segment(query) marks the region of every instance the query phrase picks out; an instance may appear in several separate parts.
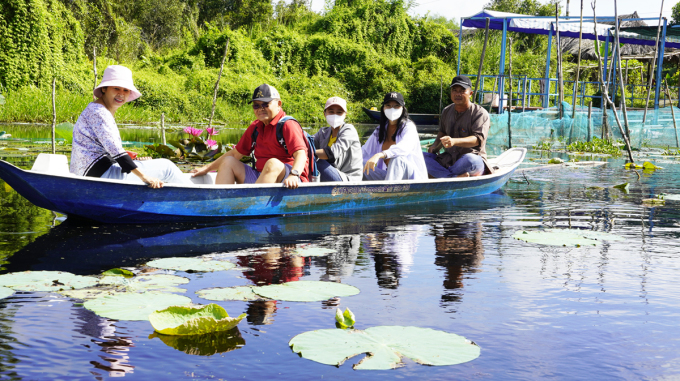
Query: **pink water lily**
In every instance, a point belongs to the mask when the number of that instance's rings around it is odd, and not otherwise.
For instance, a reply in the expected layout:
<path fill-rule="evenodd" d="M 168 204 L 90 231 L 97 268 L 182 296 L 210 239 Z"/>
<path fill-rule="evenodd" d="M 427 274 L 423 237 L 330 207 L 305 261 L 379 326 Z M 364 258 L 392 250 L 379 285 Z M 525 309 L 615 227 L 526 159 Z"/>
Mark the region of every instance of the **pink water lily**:
<path fill-rule="evenodd" d="M 194 136 L 199 136 L 204 132 L 202 131 L 204 130 L 191 127 L 185 127 L 183 131 Z"/>
<path fill-rule="evenodd" d="M 215 140 L 209 139 L 205 141 L 206 146 L 210 149 L 214 149 L 217 148 L 218 144 Z"/>
<path fill-rule="evenodd" d="M 216 128 L 212 127 L 208 127 L 206 130 L 209 136 L 219 135 L 219 131 Z"/>

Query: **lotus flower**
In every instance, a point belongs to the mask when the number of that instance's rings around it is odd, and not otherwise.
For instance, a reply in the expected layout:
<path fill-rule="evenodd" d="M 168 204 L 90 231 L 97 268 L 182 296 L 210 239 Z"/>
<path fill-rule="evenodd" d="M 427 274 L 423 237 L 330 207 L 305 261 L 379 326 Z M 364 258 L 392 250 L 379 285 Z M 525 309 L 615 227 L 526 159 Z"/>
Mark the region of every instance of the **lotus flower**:
<path fill-rule="evenodd" d="M 211 149 L 213 149 L 217 148 L 218 144 L 215 140 L 209 139 L 205 141 L 206 146 Z"/>
<path fill-rule="evenodd" d="M 187 127 L 182 130 L 186 133 L 190 134 L 197 137 L 198 136 L 200 136 L 203 132 L 203 130 L 202 129 L 198 129 L 191 127 Z"/>
<path fill-rule="evenodd" d="M 208 127 L 206 130 L 209 136 L 219 135 L 219 131 L 216 128 L 212 127 Z"/>

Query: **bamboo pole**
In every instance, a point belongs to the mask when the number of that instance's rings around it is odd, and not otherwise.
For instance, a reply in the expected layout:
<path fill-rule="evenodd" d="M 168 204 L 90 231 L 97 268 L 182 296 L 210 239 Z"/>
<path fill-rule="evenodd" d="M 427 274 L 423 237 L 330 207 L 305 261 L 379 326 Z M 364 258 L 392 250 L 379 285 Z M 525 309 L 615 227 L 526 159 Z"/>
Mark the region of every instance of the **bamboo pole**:
<path fill-rule="evenodd" d="M 630 140 L 630 135 L 629 122 L 627 112 L 626 97 L 625 88 L 623 80 L 623 73 L 621 63 L 621 56 L 620 47 L 621 47 L 619 34 L 620 32 L 620 25 L 618 17 L 617 8 L 617 4 L 618 0 L 614 0 L 615 26 L 616 35 L 615 39 L 617 47 L 616 51 L 617 59 L 617 64 L 619 81 L 621 89 L 621 108 L 623 112 L 624 120 L 624 124 L 626 133 Z"/>
<path fill-rule="evenodd" d="M 93 67 L 94 77 L 93 90 L 96 88 L 97 84 L 97 74 L 96 55 L 96 47 L 94 47 L 93 50 Z M 96 98 L 93 93 L 93 98 L 96 102 Z"/>
<path fill-rule="evenodd" d="M 563 104 L 564 98 L 562 60 L 559 26 L 559 4 L 555 2 L 556 16 L 555 28 L 556 30 L 557 66 L 558 86 L 559 118 L 562 119 L 564 115 Z"/>
<path fill-rule="evenodd" d="M 165 126 L 165 115 L 163 112 L 161 115 L 161 140 L 163 145 L 167 145 L 166 139 Z"/>
<path fill-rule="evenodd" d="M 582 34 L 583 22 L 583 0 L 581 0 L 580 18 L 579 39 L 578 49 L 577 64 L 577 68 L 575 81 L 575 85 L 573 90 L 572 101 L 572 113 L 571 118 L 574 119 L 576 110 L 576 89 L 578 88 L 578 84 L 580 75 L 581 57 Z"/>
<path fill-rule="evenodd" d="M 477 79 L 473 93 L 473 100 L 475 100 L 479 84 L 481 80 L 481 76 L 485 54 L 486 49 L 489 35 L 490 18 L 486 17 L 485 37 L 483 47 L 481 55 L 480 62 L 477 75 Z M 483 103 L 483 96 L 482 101 Z"/>
<path fill-rule="evenodd" d="M 601 80 L 602 92 L 602 100 L 607 102 L 611 107 L 613 111 L 615 119 L 625 143 L 629 158 L 630 162 L 634 163 L 633 157 L 630 144 L 627 136 L 622 126 L 616 111 L 616 107 L 609 97 L 608 92 L 608 87 L 604 80 L 601 57 L 599 50 L 599 39 L 596 37 L 594 41 L 595 45 L 595 50 L 598 57 L 598 67 L 600 75 Z M 593 15 L 594 31 L 597 37 L 597 22 L 595 10 L 596 4 L 596 0 L 592 0 L 594 1 L 590 4 L 593 10 L 594 17 Z"/>
<path fill-rule="evenodd" d="M 51 129 L 52 150 L 52 154 L 56 154 L 56 103 L 55 96 L 56 90 L 55 92 L 56 86 L 56 77 L 53 77 L 52 86 L 52 113 L 53 115 Z"/>
<path fill-rule="evenodd" d="M 512 95 L 513 91 L 512 68 L 512 38 L 509 38 L 509 81 L 510 85 L 509 88 L 508 111 L 508 147 L 512 149 L 512 135 L 511 131 L 512 107 L 512 101 L 513 97 Z"/>
<path fill-rule="evenodd" d="M 214 91 L 211 113 L 208 124 L 208 128 L 211 128 L 215 110 L 217 93 L 218 93 L 219 84 L 223 70 L 224 65 L 227 54 L 228 49 L 230 40 L 227 39 L 222 60 L 220 69 L 217 80 L 215 84 Z"/>
<path fill-rule="evenodd" d="M 675 131 L 676 145 L 677 148 L 680 148 L 680 141 L 678 137 L 677 125 L 675 117 L 673 101 L 670 94 L 667 82 L 668 81 L 664 80 L 664 88 L 666 96 L 670 102 L 671 104 L 670 109 L 671 107 L 671 112 L 673 121 L 674 131 Z"/>
<path fill-rule="evenodd" d="M 642 123 L 644 128 L 646 121 L 649 100 L 650 99 L 652 82 L 654 75 L 653 69 L 656 65 L 656 61 L 658 54 L 660 34 L 662 26 L 662 22 L 663 8 L 664 0 L 661 0 L 661 9 L 658 23 L 657 34 L 655 42 L 655 53 L 651 65 L 652 72 L 648 76 L 648 90 L 646 98 L 645 106 Z"/>

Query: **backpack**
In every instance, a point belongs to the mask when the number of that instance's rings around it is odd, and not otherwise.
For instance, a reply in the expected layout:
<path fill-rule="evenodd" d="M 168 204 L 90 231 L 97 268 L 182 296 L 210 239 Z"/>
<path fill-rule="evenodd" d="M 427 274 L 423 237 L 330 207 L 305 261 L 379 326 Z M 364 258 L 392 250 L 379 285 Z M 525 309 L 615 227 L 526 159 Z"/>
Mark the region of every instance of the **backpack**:
<path fill-rule="evenodd" d="M 316 150 L 313 136 L 302 130 L 307 144 L 308 154 L 308 173 L 310 182 L 319 177 L 319 173 L 316 161 Z M 292 120 L 296 121 L 301 126 L 295 118 L 291 116 L 283 116 L 276 126 L 276 139 L 286 151 L 288 153 L 287 146 L 282 132 L 283 126 L 287 121 Z M 251 136 L 252 146 L 251 144 L 252 155 L 254 155 L 254 149 L 256 145 L 256 140 L 259 134 L 258 128 L 256 126 Z M 254 166 L 254 160 L 252 164 Z"/>

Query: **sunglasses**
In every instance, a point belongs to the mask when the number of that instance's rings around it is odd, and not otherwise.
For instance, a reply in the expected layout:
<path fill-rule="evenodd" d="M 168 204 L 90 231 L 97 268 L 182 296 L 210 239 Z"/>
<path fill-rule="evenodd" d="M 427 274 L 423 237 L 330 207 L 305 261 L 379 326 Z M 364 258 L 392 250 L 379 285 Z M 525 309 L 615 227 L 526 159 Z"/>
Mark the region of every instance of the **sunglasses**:
<path fill-rule="evenodd" d="M 261 108 L 264 109 L 264 108 L 268 108 L 271 101 L 269 102 L 258 104 L 253 103 L 252 106 L 253 110 L 257 110 Z"/>

